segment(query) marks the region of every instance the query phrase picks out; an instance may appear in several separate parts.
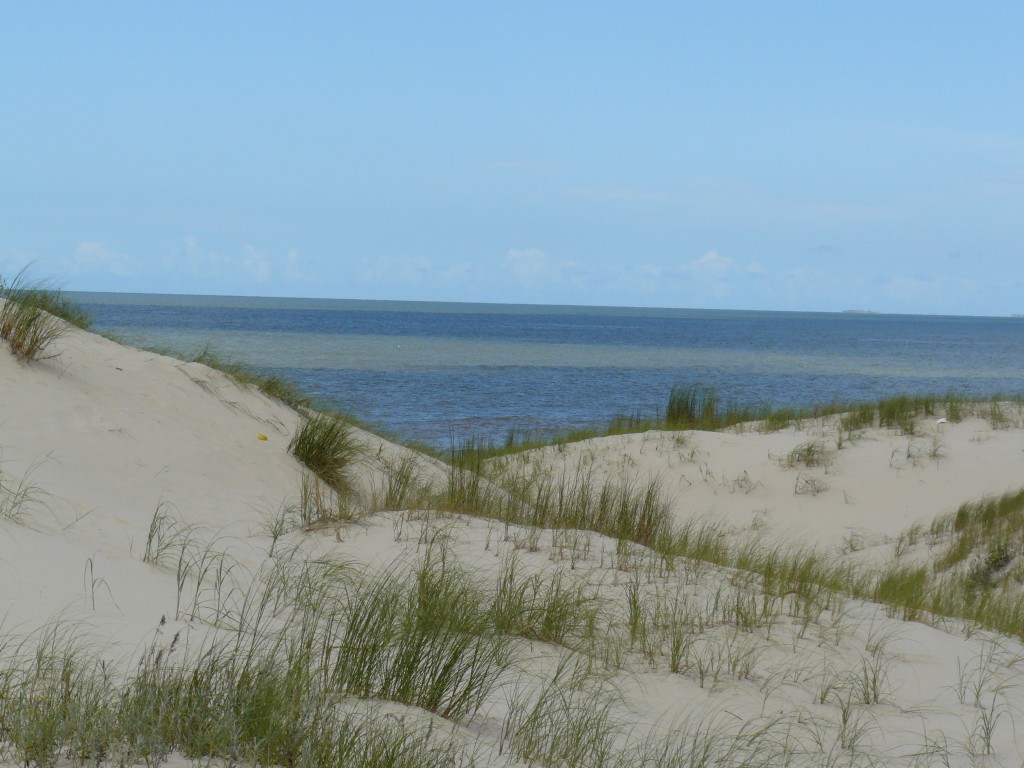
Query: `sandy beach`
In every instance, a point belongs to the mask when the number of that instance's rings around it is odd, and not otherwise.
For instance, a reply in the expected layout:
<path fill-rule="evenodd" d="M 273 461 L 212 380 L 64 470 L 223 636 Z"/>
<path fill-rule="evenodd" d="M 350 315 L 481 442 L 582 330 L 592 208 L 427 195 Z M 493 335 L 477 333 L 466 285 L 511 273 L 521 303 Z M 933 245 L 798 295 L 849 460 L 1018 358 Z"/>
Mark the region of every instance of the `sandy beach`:
<path fill-rule="evenodd" d="M 911 432 L 876 425 L 847 428 L 839 415 L 805 420 L 770 433 L 751 423 L 719 432 L 661 431 L 597 438 L 487 460 L 477 487 L 468 492 L 461 470 L 351 426 L 358 452 L 349 469 L 350 490 L 341 496 L 321 484 L 288 450 L 304 416 L 217 370 L 125 346 L 75 328 L 54 343 L 50 359 L 26 362 L 0 348 L 0 660 L 0 752 L 9 764 L 190 764 L 200 762 L 322 764 L 309 742 L 275 752 L 268 737 L 222 735 L 191 743 L 145 731 L 143 714 L 127 725 L 95 726 L 91 742 L 68 724 L 42 729 L 62 676 L 48 677 L 34 649 L 76 661 L 74 679 L 101 680 L 112 713 L 128 711 L 126 693 L 149 671 L 173 676 L 211 659 L 287 664 L 288 649 L 308 649 L 302 718 L 269 728 L 274 733 L 308 732 L 330 720 L 368 754 L 390 740 L 408 748 L 380 765 L 838 765 L 1022 765 L 1024 645 L 1019 637 L 964 615 L 936 616 L 927 597 L 886 601 L 880 573 L 921 569 L 925 585 L 968 576 L 1004 600 L 1016 599 L 1018 559 L 1011 546 L 996 559 L 984 543 L 942 570 L 965 524 L 948 522 L 962 505 L 1018 490 L 1024 482 L 1024 415 L 1017 404 L 973 404 L 956 420 L 941 412 L 917 416 Z M 400 597 L 421 592 L 417 610 L 444 624 L 436 654 L 411 657 L 408 669 L 393 668 L 404 637 L 397 628 L 373 659 L 341 661 L 359 636 L 355 606 L 385 582 Z M 649 506 L 668 521 L 630 535 L 548 525 L 560 517 L 536 514 L 540 487 L 578 489 L 583 481 L 596 495 L 653 490 Z M 792 576 L 786 587 L 770 582 L 766 554 L 812 553 L 831 568 L 867 573 L 875 586 Z M 680 530 L 707 533 L 718 555 L 701 560 L 695 542 L 663 544 Z M 459 667 L 443 684 L 431 676 L 439 657 Z M 356 680 L 354 669 L 376 665 L 380 675 Z M 469 622 L 470 606 L 485 606 L 480 625 Z M 435 595 L 427 587 L 435 578 L 449 586 Z"/>

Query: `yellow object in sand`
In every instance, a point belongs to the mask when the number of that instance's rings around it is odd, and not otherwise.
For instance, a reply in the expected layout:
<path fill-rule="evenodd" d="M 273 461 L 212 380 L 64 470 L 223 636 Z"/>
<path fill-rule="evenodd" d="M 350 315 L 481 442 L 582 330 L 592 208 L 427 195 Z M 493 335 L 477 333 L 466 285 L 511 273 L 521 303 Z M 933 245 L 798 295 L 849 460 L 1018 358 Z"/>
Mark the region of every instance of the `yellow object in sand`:
<path fill-rule="evenodd" d="M 264 441 L 268 440 L 267 436 L 261 433 L 259 434 L 258 435 L 258 439 L 262 441 Z"/>

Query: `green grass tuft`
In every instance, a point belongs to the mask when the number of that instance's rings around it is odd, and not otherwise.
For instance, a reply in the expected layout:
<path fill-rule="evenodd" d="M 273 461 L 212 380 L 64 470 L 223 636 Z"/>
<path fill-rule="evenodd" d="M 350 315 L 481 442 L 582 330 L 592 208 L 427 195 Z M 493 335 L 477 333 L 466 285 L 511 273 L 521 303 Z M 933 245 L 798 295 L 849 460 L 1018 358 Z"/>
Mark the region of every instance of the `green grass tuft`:
<path fill-rule="evenodd" d="M 86 312 L 62 296 L 58 290 L 50 288 L 40 283 L 28 283 L 23 269 L 9 284 L 0 277 L 0 297 L 5 301 L 0 311 L 0 337 L 5 340 L 13 353 L 22 360 L 34 360 L 45 359 L 53 356 L 45 353 L 52 343 L 67 333 L 69 324 L 87 329 L 91 321 Z"/>
<path fill-rule="evenodd" d="M 816 439 L 799 445 L 792 449 L 781 464 L 787 468 L 793 468 L 798 466 L 815 467 L 828 466 L 833 458 L 833 452 L 827 448 L 822 440 Z"/>
<path fill-rule="evenodd" d="M 1020 403 L 1020 396 L 969 397 L 961 393 L 900 395 L 873 402 L 828 402 L 799 407 L 743 406 L 731 401 L 722 401 L 713 388 L 694 384 L 681 384 L 672 388 L 664 415 L 638 412 L 612 417 L 606 425 L 573 429 L 562 433 L 540 433 L 511 429 L 503 442 L 492 443 L 475 438 L 463 439 L 485 459 L 505 456 L 540 447 L 559 446 L 595 438 L 659 429 L 716 431 L 747 424 L 761 432 L 779 431 L 804 420 L 838 416 L 840 428 L 848 440 L 854 438 L 859 431 L 877 425 L 909 435 L 917 434 L 917 419 L 941 415 L 951 422 L 957 422 L 970 415 L 977 415 L 988 419 L 994 428 L 1005 428 L 1015 423 L 1002 404 L 1008 402 Z M 436 450 L 426 447 L 425 451 L 443 459 Z"/>
<path fill-rule="evenodd" d="M 351 487 L 350 473 L 353 462 L 359 454 L 360 450 L 350 426 L 342 420 L 326 414 L 316 414 L 307 418 L 294 436 L 289 446 L 289 451 L 330 487 L 339 492 L 347 492 Z"/>

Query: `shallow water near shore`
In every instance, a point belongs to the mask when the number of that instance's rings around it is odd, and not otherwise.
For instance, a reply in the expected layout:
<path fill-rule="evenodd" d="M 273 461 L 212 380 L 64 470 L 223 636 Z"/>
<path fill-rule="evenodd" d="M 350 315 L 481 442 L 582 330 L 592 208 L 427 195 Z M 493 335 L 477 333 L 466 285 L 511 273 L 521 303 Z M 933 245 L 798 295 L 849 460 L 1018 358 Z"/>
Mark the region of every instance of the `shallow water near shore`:
<path fill-rule="evenodd" d="M 86 293 L 68 293 L 92 313 L 95 329 L 137 344 L 194 353 L 208 345 L 217 355 L 288 377 L 316 398 L 403 437 L 445 446 L 453 433 L 502 441 L 510 428 L 543 432 L 601 425 L 617 413 L 655 413 L 664 407 L 671 386 L 681 383 L 709 385 L 737 405 L 806 405 L 819 402 L 873 399 L 902 392 L 941 393 L 951 390 L 976 395 L 1024 392 L 1024 319 L 1004 318 L 518 305 Z"/>

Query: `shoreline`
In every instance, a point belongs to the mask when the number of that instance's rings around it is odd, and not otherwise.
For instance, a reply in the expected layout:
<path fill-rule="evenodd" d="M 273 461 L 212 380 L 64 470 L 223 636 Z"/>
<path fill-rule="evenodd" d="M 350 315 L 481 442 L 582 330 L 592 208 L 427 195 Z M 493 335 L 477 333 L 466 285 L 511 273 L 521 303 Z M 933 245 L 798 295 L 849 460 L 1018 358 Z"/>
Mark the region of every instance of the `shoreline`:
<path fill-rule="evenodd" d="M 683 383 L 707 386 L 752 412 L 764 406 L 804 408 L 835 399 L 852 402 L 916 392 L 958 391 L 973 397 L 1019 392 L 1024 386 L 1024 371 L 1013 351 L 1020 343 L 1019 328 L 1009 319 L 822 318 L 739 317 L 712 312 L 713 320 L 568 315 L 486 315 L 360 311 L 318 312 L 300 301 L 295 309 L 257 310 L 195 306 L 163 307 L 94 305 L 96 327 L 129 339 L 134 344 L 181 350 L 187 357 L 209 347 L 225 359 L 247 362 L 260 371 L 286 377 L 318 395 L 323 404 L 350 413 L 391 433 L 447 446 L 451 424 L 459 437 L 504 441 L 509 431 L 562 432 L 565 426 L 602 429 L 620 413 L 652 419 L 664 413 L 671 387 Z"/>

